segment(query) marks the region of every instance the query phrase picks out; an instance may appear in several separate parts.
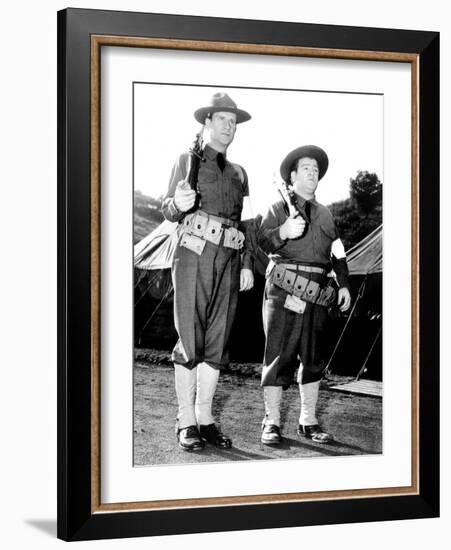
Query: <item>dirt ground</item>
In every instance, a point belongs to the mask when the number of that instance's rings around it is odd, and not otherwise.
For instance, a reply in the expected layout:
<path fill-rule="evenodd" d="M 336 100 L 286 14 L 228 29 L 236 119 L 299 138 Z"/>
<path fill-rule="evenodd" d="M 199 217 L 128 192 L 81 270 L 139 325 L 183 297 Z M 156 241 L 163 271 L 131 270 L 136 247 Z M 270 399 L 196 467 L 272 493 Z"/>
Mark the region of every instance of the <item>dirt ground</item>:
<path fill-rule="evenodd" d="M 221 373 L 214 403 L 214 414 L 222 429 L 233 441 L 233 448 L 225 450 L 208 445 L 200 452 L 186 452 L 179 448 L 175 435 L 174 426 L 177 411 L 173 370 L 165 356 L 159 361 L 149 361 L 145 356 L 135 357 L 134 387 L 134 466 L 250 460 L 265 460 L 285 458 L 318 457 L 370 454 L 382 453 L 382 398 L 354 395 L 330 390 L 329 386 L 345 382 L 348 378 L 333 376 L 321 385 L 318 407 L 318 417 L 322 426 L 334 436 L 334 441 L 328 445 L 314 443 L 296 435 L 299 412 L 298 387 L 294 385 L 284 392 L 282 415 L 284 441 L 280 447 L 268 447 L 260 443 L 261 423 L 264 412 L 262 393 L 256 369 L 251 366 L 241 366 L 248 375 L 233 373 Z"/>

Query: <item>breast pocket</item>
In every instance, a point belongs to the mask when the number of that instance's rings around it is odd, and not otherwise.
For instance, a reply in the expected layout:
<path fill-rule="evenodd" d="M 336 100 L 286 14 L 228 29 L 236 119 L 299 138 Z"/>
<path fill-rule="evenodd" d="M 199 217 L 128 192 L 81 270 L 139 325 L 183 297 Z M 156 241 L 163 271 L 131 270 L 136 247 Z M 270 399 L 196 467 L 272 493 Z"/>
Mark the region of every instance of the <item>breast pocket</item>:
<path fill-rule="evenodd" d="M 201 198 L 201 208 L 202 208 L 208 211 L 215 204 L 217 200 L 218 188 L 218 179 L 216 171 L 214 169 L 207 167 L 201 165 L 201 168 L 199 172 L 198 183 L 198 190 L 200 194 Z"/>

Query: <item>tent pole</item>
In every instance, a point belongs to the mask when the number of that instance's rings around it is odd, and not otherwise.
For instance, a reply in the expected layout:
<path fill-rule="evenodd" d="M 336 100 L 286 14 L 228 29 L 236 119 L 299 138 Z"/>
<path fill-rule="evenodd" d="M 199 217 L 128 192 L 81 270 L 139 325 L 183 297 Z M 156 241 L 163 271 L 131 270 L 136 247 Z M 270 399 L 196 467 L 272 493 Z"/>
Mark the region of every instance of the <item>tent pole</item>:
<path fill-rule="evenodd" d="M 366 365 L 377 341 L 382 330 L 382 324 L 378 331 L 365 360 L 360 370 L 357 375 L 355 380 L 358 381 L 363 373 L 366 372 Z"/>
<path fill-rule="evenodd" d="M 323 379 L 330 375 L 331 371 L 330 366 L 343 337 L 353 315 L 357 305 L 361 298 L 364 292 L 366 281 L 367 275 L 366 275 L 362 282 L 359 289 L 355 302 L 341 333 L 339 338 L 331 355 L 328 362 L 323 374 Z"/>

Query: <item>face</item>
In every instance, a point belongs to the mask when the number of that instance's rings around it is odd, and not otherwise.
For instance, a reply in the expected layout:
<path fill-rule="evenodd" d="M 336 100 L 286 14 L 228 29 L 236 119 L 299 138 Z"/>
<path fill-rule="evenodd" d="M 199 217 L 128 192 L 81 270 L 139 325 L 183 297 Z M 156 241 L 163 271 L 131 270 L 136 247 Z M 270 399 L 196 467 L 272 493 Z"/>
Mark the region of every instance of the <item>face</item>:
<path fill-rule="evenodd" d="M 211 119 L 206 119 L 206 126 L 209 130 L 210 134 L 210 143 L 214 146 L 219 149 L 227 148 L 233 140 L 236 130 L 236 114 L 227 112 L 214 112 Z"/>
<path fill-rule="evenodd" d="M 297 170 L 293 170 L 291 173 L 291 181 L 293 184 L 294 189 L 296 193 L 306 198 L 311 198 L 315 193 L 319 179 L 319 171 L 316 159 L 305 157 L 300 159 L 299 158 Z"/>

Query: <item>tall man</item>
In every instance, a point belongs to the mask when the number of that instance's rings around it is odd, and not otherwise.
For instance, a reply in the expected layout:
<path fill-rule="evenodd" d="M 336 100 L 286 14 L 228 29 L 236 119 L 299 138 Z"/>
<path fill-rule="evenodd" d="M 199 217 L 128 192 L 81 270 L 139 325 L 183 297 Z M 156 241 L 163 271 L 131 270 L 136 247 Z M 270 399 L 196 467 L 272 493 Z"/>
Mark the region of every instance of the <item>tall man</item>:
<path fill-rule="evenodd" d="M 261 384 L 264 388 L 265 416 L 262 427 L 262 443 L 269 445 L 281 444 L 280 411 L 283 388 L 289 386 L 297 367 L 301 404 L 298 434 L 324 444 L 331 440 L 331 436 L 322 430 L 316 417 L 316 408 L 320 382 L 325 366 L 324 341 L 328 307 L 334 298 L 334 291 L 328 282 L 327 272 L 333 267 L 339 285 L 338 304 L 342 312 L 349 308 L 351 300 L 348 286 L 348 272 L 344 249 L 338 234 L 330 211 L 314 198 L 319 181 L 328 169 L 328 157 L 324 150 L 316 146 L 306 145 L 295 149 L 286 156 L 281 165 L 280 170 L 283 180 L 293 187 L 295 205 L 302 215 L 294 213 L 287 214 L 283 200 L 273 204 L 262 221 L 258 239 L 261 247 L 269 254 L 271 261 L 268 267 L 263 309 L 263 317 L 266 340 Z"/>
<path fill-rule="evenodd" d="M 175 369 L 175 386 L 178 403 L 176 430 L 179 445 L 186 451 L 202 450 L 206 441 L 219 447 L 229 448 L 232 440 L 221 432 L 212 415 L 212 404 L 220 369 L 228 364 L 228 343 L 237 305 L 238 290 L 249 290 L 253 285 L 253 264 L 256 248 L 254 222 L 250 205 L 248 181 L 245 169 L 227 160 L 226 153 L 234 138 L 237 125 L 252 118 L 247 112 L 238 108 L 235 102 L 225 93 L 214 93 L 209 105 L 195 111 L 194 118 L 209 131 L 209 140 L 203 151 L 204 160 L 200 164 L 196 193 L 186 182 L 188 154 L 180 155 L 172 170 L 168 191 L 163 203 L 163 213 L 166 219 L 179 222 L 180 236 L 173 260 L 172 275 L 174 290 L 174 319 L 179 338 L 172 355 Z"/>

